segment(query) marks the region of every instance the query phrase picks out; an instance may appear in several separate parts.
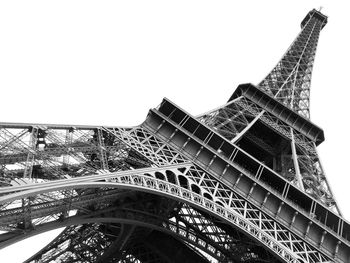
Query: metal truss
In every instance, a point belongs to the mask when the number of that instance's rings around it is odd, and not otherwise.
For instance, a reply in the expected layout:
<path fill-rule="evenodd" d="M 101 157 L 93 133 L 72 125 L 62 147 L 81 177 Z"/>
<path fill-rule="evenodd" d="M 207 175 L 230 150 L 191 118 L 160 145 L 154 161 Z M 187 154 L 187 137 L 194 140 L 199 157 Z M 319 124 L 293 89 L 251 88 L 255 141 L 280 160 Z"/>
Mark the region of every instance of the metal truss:
<path fill-rule="evenodd" d="M 261 144 L 257 139 L 257 135 L 253 139 L 250 129 L 256 121 L 262 122 L 289 140 L 291 144 L 291 153 L 287 152 L 282 155 L 286 156 L 290 156 L 293 161 L 285 161 L 284 165 L 284 170 L 281 174 L 300 187 L 302 190 L 316 198 L 338 213 L 341 214 L 328 183 L 317 153 L 315 143 L 295 130 L 291 129 L 289 125 L 264 109 L 243 96 L 241 96 L 230 101 L 226 104 L 205 114 L 198 116 L 198 119 L 218 132 L 223 136 L 235 143 L 239 141 L 243 135 L 247 138 L 251 138 L 258 145 L 266 151 L 273 153 L 270 145 L 266 144 Z M 270 72 L 266 78 L 256 86 L 303 117 L 310 118 L 309 107 L 310 88 L 312 68 L 319 36 L 321 30 L 327 22 L 327 17 L 315 10 L 311 10 L 302 23 L 302 30 L 274 69 Z"/>
<path fill-rule="evenodd" d="M 184 238 L 186 237 L 189 243 L 191 243 L 214 257 L 218 257 L 222 259 L 223 252 L 233 245 L 232 239 L 225 235 L 225 231 L 218 228 L 214 223 L 209 221 L 203 216 L 189 207 L 181 207 L 179 214 L 170 219 L 167 223 L 163 223 L 163 227 L 179 235 Z M 119 200 L 124 193 L 113 191 L 114 195 L 108 190 L 104 189 L 102 196 L 106 196 L 102 199 L 95 195 L 95 199 L 90 199 L 86 196 L 80 196 L 71 200 L 69 206 L 62 200 L 66 199 L 61 196 L 61 202 L 55 201 L 39 205 L 33 205 L 31 209 L 32 222 L 36 222 L 35 228 L 38 229 L 51 221 L 44 215 L 52 215 L 56 212 L 63 211 L 68 207 L 73 210 L 79 209 L 90 215 L 96 213 L 97 209 L 96 205 L 92 211 L 87 209 L 93 204 L 99 203 L 102 201 L 106 202 L 114 198 L 115 200 L 117 194 Z M 8 226 L 16 223 L 19 219 L 17 215 L 21 213 L 21 208 L 16 209 L 11 209 L 5 212 L 1 216 L 2 220 L 0 224 Z M 51 188 L 55 185 L 61 185 L 61 182 L 49 183 L 38 184 L 35 188 L 41 189 L 43 188 Z M 20 189 L 27 191 L 26 189 L 34 190 L 32 187 L 27 187 L 22 186 L 13 190 L 18 194 Z M 73 181 L 75 186 L 77 186 L 75 182 L 89 181 L 92 177 L 86 178 L 83 177 Z M 162 174 L 162 170 L 158 169 L 156 173 L 153 172 L 153 176 Z M 61 215 L 58 220 L 60 225 L 65 218 Z M 81 222 L 85 219 L 80 216 L 80 220 L 74 219 L 74 222 Z M 110 207 L 106 208 L 102 206 L 103 212 L 106 210 L 111 211 Z M 126 218 L 121 215 L 119 210 L 117 218 Z M 68 217 L 71 213 L 65 211 L 64 215 Z M 9 200 L 10 195 L 6 195 L 5 202 Z M 144 223 L 146 219 L 144 214 L 141 220 Z M 152 169 L 148 169 L 144 173 L 149 175 L 152 173 L 145 173 Z M 96 180 L 100 181 L 102 177 L 97 178 L 94 176 Z M 231 255 L 231 253 L 226 251 L 225 255 Z M 163 172 L 164 180 L 167 173 Z M 138 217 L 134 215 L 132 219 L 134 220 Z M 160 219 L 156 220 L 152 221 L 163 222 Z M 62 188 L 67 189 L 68 185 L 66 185 Z M 179 166 L 184 169 L 187 166 Z M 34 220 L 41 216 L 40 220 Z M 65 236 L 61 239 L 66 241 Z M 150 213 L 149 208 L 146 213 Z M 120 175 L 125 174 L 123 171 Z M 115 211 L 113 216 L 116 217 Z M 108 175 L 103 175 L 104 178 Z M 73 179 L 70 179 L 71 184 Z M 218 236 L 219 231 L 221 236 Z M 130 183 L 129 179 L 126 180 Z M 169 172 L 171 170 L 165 170 Z M 173 171 L 179 173 L 179 171 Z M 109 179 L 114 181 L 115 179 Z M 198 226 L 196 227 L 196 221 Z M 84 206 L 82 207 L 83 202 Z"/>
<path fill-rule="evenodd" d="M 315 143 L 299 132 L 290 128 L 287 124 L 280 120 L 275 116 L 261 109 L 257 111 L 258 106 L 246 99 L 244 101 L 237 103 L 243 104 L 253 113 L 257 116 L 262 115 L 259 119 L 266 125 L 288 139 L 293 147 L 297 149 L 289 154 L 294 161 L 293 167 L 285 165 L 285 169 L 282 174 L 287 178 L 294 181 L 296 185 L 297 185 L 307 193 L 315 197 L 329 207 L 340 213 L 339 209 L 336 204 L 335 200 L 327 180 L 318 156 Z M 291 176 L 291 171 L 287 169 L 293 168 L 292 172 L 295 174 Z"/>
<path fill-rule="evenodd" d="M 347 234 L 348 224 L 332 213 L 333 221 L 321 219 L 325 214 L 330 215 L 320 202 L 301 194 L 299 190 L 286 181 L 280 179 L 280 175 L 276 174 L 264 164 L 259 162 L 241 149 L 226 141 L 209 128 L 202 125 L 184 111 L 171 102 L 165 99 L 157 109 L 151 110 L 144 125 L 154 133 L 156 137 L 169 144 L 192 161 L 211 174 L 216 181 L 228 183 L 231 190 L 241 194 L 273 216 L 273 221 L 278 221 L 290 228 L 296 221 L 303 228 L 308 225 L 303 231 L 302 235 L 314 240 L 314 244 L 323 244 L 325 233 L 337 232 L 334 237 L 338 239 L 336 246 L 329 250 L 329 255 L 333 255 L 339 249 L 349 241 L 340 241 L 343 237 L 348 240 Z M 271 203 L 273 198 L 278 198 L 277 203 Z M 312 235 L 314 231 L 319 233 L 318 237 Z M 266 205 L 268 199 L 271 205 Z M 300 222 L 301 216 L 304 223 Z M 314 217 L 310 214 L 315 212 Z"/>
<path fill-rule="evenodd" d="M 66 227 L 52 242 L 25 262 L 156 262 L 291 262 L 296 263 L 349 262 L 350 256 L 350 225 L 342 218 L 324 173 L 316 148 L 323 139 L 323 132 L 309 121 L 309 101 L 311 73 L 319 34 L 328 18 L 313 9 L 302 22 L 302 30 L 276 67 L 257 87 L 239 87 L 227 104 L 195 118 L 167 100 L 151 111 L 142 125 L 135 127 L 105 127 L 0 123 L 0 249 L 23 239 L 60 227 Z"/>
<path fill-rule="evenodd" d="M 101 172 L 104 170 L 111 171 L 133 167 L 141 167 L 148 166 L 147 160 L 140 159 L 138 153 L 132 152 L 122 144 L 114 140 L 114 137 L 101 130 L 101 127 L 91 127 L 87 126 L 71 127 L 57 125 L 48 127 L 43 125 L 19 124 L 3 124 L 0 128 L 0 142 L 2 154 L 0 157 L 1 171 L 1 181 L 2 185 L 6 185 L 17 184 L 23 184 L 27 179 L 34 180 L 55 180 L 70 177 L 74 177 Z M 37 131 L 39 135 L 36 139 L 32 131 Z"/>
<path fill-rule="evenodd" d="M 144 169 L 147 175 L 143 177 L 139 174 L 135 177 L 135 173 L 139 173 L 143 170 L 120 171 L 120 176 L 114 177 L 109 173 L 103 173 L 69 178 L 33 184 L 28 184 L 2 188 L 1 204 L 7 204 L 8 209 L 4 209 L 1 218 L 6 229 L 10 231 L 11 235 L 6 234 L 2 239 L 4 244 L 8 244 L 17 241 L 19 237 L 24 237 L 23 232 L 24 226 L 17 223 L 23 220 L 23 208 L 18 205 L 18 209 L 13 207 L 27 196 L 28 191 L 31 192 L 30 214 L 32 218 L 28 219 L 31 223 L 24 232 L 28 232 L 28 228 L 40 231 L 40 225 L 49 224 L 59 226 L 50 222 L 60 222 L 71 214 L 70 211 L 77 211 L 91 215 L 97 208 L 94 203 L 104 204 L 101 209 L 107 208 L 111 201 L 122 194 L 118 191 L 107 190 L 113 185 L 138 183 L 147 187 L 156 187 L 158 195 L 163 190 L 169 198 L 179 198 L 183 203 L 191 201 L 190 205 L 194 207 L 199 204 L 208 213 L 220 214 L 225 217 L 220 219 L 224 222 L 235 223 L 235 228 L 250 235 L 252 239 L 263 245 L 265 251 L 271 249 L 285 260 L 289 262 L 294 262 L 295 258 L 304 258 L 309 262 L 327 262 L 328 258 L 323 255 L 316 249 L 310 247 L 301 239 L 294 235 L 287 229 L 279 225 L 274 218 L 269 218 L 258 209 L 214 178 L 192 164 L 176 150 L 157 138 L 153 134 L 141 127 L 134 128 L 100 128 L 105 132 L 114 135 L 122 149 L 127 149 L 143 155 L 138 158 L 157 166 Z M 225 251 L 202 240 L 194 245 L 210 255 L 221 258 Z M 170 169 L 177 176 L 171 179 L 163 169 L 169 169 L 165 166 L 172 163 L 178 165 L 177 169 Z M 93 188 L 100 187 L 100 191 L 88 191 L 83 196 L 77 188 L 79 186 Z M 51 190 L 50 194 L 41 194 L 34 198 L 32 193 L 46 187 Z M 215 233 L 216 239 L 211 236 L 208 240 L 212 239 L 216 245 L 220 238 Z M 196 234 L 189 235 L 186 231 L 175 230 L 179 233 L 187 233 L 183 236 L 192 236 L 196 238 Z M 212 225 L 208 228 L 212 231 L 216 227 Z M 158 184 L 167 180 L 167 185 Z M 169 183 L 178 184 L 178 189 Z"/>
<path fill-rule="evenodd" d="M 299 187 L 304 191 L 322 202 L 330 208 L 340 214 L 340 211 L 337 205 L 333 194 L 328 183 L 317 153 L 315 142 L 311 140 L 298 131 L 290 127 L 289 125 L 243 96 L 234 100 L 219 108 L 197 117 L 199 120 L 215 130 L 221 135 L 228 139 L 233 143 L 239 144 L 239 140 L 244 136 L 272 155 L 276 155 L 272 145 L 267 143 L 266 140 L 259 139 L 259 134 L 254 135 L 251 128 L 256 122 L 260 122 L 276 132 L 289 141 L 290 147 L 286 148 L 284 153 L 279 155 L 286 158 L 283 162 L 284 171 L 278 171 L 284 177 Z M 296 150 L 292 151 L 293 147 Z"/>
<path fill-rule="evenodd" d="M 240 211 L 241 215 L 251 218 L 253 222 L 261 227 L 264 223 L 264 231 L 271 230 L 271 236 L 275 236 L 277 230 L 280 239 L 287 239 L 290 244 L 295 243 L 295 244 L 300 243 L 300 247 L 305 248 L 303 241 L 290 234 L 290 231 L 278 225 L 275 218 L 269 218 L 265 215 L 257 208 L 252 207 L 245 199 L 236 194 L 222 183 L 201 170 L 197 167 L 191 167 L 186 176 L 193 181 L 198 183 L 204 190 L 204 194 L 217 203 L 222 204 L 224 207 L 226 205 L 236 211 Z M 116 135 L 120 135 L 120 138 L 126 141 L 136 149 L 140 151 L 148 146 L 152 149 L 158 140 L 158 146 L 153 149 L 166 148 L 170 146 L 158 147 L 163 144 L 153 135 L 148 131 L 140 128 L 136 128 L 123 134 L 123 131 L 119 129 L 113 129 Z M 311 258 L 306 259 L 312 263 L 312 257 L 314 257 L 315 262 L 322 262 L 322 255 L 317 255 L 318 252 L 310 248 L 307 248 L 299 252 L 304 256 Z M 152 161 L 161 163 L 165 162 L 164 157 L 161 160 L 160 156 L 153 156 Z M 177 161 L 177 159 L 170 156 L 171 151 L 167 151 L 166 159 Z M 179 155 L 179 151 L 172 151 L 175 157 Z M 252 214 L 248 215 L 248 209 Z M 199 192 L 199 190 L 191 189 L 194 191 Z M 293 252 L 296 249 L 298 248 L 292 248 Z M 316 256 L 312 255 L 316 252 Z M 139 141 L 141 137 L 143 140 Z M 153 155 L 149 154 L 147 155 L 151 156 Z"/>
<path fill-rule="evenodd" d="M 211 127 L 216 131 L 229 140 L 237 140 L 237 138 L 255 119 L 257 117 L 243 106 L 237 103 L 245 97 L 240 97 L 236 99 L 217 109 L 208 112 L 197 117 L 200 121 Z"/>
<path fill-rule="evenodd" d="M 243 215 L 245 214 L 247 218 L 243 218 L 242 215 L 231 209 L 229 209 L 218 203 L 204 197 L 205 192 L 197 195 L 194 191 L 190 191 L 190 185 L 187 189 L 181 186 L 179 177 L 184 175 L 179 171 L 187 166 L 180 165 L 170 169 L 170 167 L 163 171 L 159 168 L 155 170 L 147 169 L 140 174 L 133 174 L 137 171 L 124 172 L 120 172 L 120 177 L 116 174 L 108 174 L 97 176 L 90 176 L 79 178 L 79 180 L 73 179 L 65 179 L 55 182 L 43 183 L 35 185 L 36 191 L 41 192 L 46 188 L 57 191 L 61 188 L 66 189 L 70 186 L 76 188 L 88 184 L 92 188 L 91 182 L 95 188 L 100 184 L 106 186 L 129 185 L 133 188 L 144 188 L 153 191 L 158 194 L 162 193 L 171 198 L 178 199 L 185 201 L 193 206 L 198 208 L 211 214 L 215 217 L 244 231 L 257 239 L 268 247 L 274 252 L 288 262 L 296 262 L 297 259 L 306 255 L 312 259 L 313 255 L 317 251 L 309 251 L 305 254 L 306 251 L 299 252 L 293 251 L 294 247 L 289 245 L 285 246 L 280 242 L 273 240 L 284 233 L 274 229 L 269 233 L 260 228 L 268 226 L 268 222 L 260 219 L 260 223 L 252 219 L 246 220 L 253 215 L 254 211 L 248 211 L 249 207 L 240 208 Z M 29 194 L 33 195 L 33 187 L 23 186 L 19 186 L 14 189 L 12 186 L 8 191 L 15 192 L 14 194 L 7 193 L 1 200 L 1 202 L 7 202 L 20 199 Z M 6 226 L 11 225 L 11 218 L 14 222 L 18 222 L 18 218 L 14 218 L 12 214 L 17 214 L 18 209 L 12 209 L 1 216 Z M 214 248 L 205 244 L 205 239 L 197 239 L 198 243 L 202 243 L 202 246 L 198 245 L 196 246 L 202 248 L 208 253 L 214 255 Z M 170 173 L 172 171 L 174 175 L 177 174 L 177 185 L 164 180 Z M 43 209 L 40 207 L 31 209 L 34 220 L 38 215 L 43 215 Z M 156 174 L 163 174 L 164 178 L 163 180 L 156 178 Z M 110 182 L 99 183 L 103 179 Z M 82 217 L 76 222 L 84 222 Z M 311 262 L 324 262 L 319 259 Z M 209 229 L 213 230 L 215 229 L 212 225 Z M 52 214 L 52 210 L 45 213 Z M 40 225 L 35 227 L 40 230 Z M 63 185 L 61 181 L 67 181 Z M 94 213 L 90 211 L 89 216 Z M 192 224 L 197 220 L 192 220 Z M 94 255 L 99 255 L 96 251 Z M 61 240 L 67 240 L 65 237 Z M 40 213 L 36 212 L 40 209 Z M 119 214 L 116 218 L 120 218 Z M 99 221 L 95 218 L 94 221 Z"/>
<path fill-rule="evenodd" d="M 302 30 L 282 58 L 264 80 L 259 83 L 258 87 L 270 94 L 285 105 L 306 118 L 310 118 L 310 112 L 309 107 L 311 76 L 319 35 L 321 30 L 327 22 L 327 17 L 315 10 L 312 10 L 302 22 Z"/>

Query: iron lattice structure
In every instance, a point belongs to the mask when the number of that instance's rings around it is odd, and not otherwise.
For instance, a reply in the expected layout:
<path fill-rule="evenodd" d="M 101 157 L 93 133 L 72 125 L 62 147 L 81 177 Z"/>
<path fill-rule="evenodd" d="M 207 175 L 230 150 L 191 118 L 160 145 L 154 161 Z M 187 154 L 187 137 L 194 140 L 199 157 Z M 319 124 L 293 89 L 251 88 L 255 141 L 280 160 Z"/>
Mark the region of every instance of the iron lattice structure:
<path fill-rule="evenodd" d="M 316 10 L 311 10 L 302 22 L 301 32 L 277 65 L 259 85 L 244 84 L 239 86 L 225 105 L 197 117 L 191 115 L 167 99 L 149 113 L 144 123 L 135 127 L 104 127 L 7 123 L 0 123 L 0 139 L 0 206 L 0 248 L 4 247 L 31 236 L 60 227 L 66 227 L 55 239 L 25 262 L 226 262 L 350 262 L 350 224 L 343 219 L 327 181 L 315 147 L 324 140 L 323 131 L 309 120 L 309 96 L 311 73 L 319 34 L 328 18 Z"/>

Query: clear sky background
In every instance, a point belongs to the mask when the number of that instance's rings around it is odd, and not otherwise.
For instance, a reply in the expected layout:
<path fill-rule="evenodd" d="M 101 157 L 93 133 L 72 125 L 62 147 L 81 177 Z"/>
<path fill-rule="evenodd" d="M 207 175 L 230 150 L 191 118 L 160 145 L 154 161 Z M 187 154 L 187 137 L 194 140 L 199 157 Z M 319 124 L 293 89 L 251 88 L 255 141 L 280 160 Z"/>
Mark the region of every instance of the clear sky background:
<path fill-rule="evenodd" d="M 349 159 L 349 101 L 350 21 L 348 1 L 204 1 L 45 1 L 0 1 L 0 78 L 1 98 L 0 109 L 2 122 L 28 122 L 128 126 L 140 124 L 145 118 L 149 109 L 156 107 L 165 96 L 195 116 L 225 103 L 237 86 L 242 83 L 259 83 L 277 63 L 300 30 L 300 23 L 310 9 L 322 7 L 322 12 L 329 16 L 328 23 L 321 33 L 314 67 L 311 94 L 311 120 L 324 129 L 326 141 L 319 146 L 319 152 L 329 182 L 345 218 L 350 220 L 349 191 L 350 182 Z M 45 235 L 0 251 L 0 262 L 13 263 L 21 262 L 51 239 L 53 235 Z"/>

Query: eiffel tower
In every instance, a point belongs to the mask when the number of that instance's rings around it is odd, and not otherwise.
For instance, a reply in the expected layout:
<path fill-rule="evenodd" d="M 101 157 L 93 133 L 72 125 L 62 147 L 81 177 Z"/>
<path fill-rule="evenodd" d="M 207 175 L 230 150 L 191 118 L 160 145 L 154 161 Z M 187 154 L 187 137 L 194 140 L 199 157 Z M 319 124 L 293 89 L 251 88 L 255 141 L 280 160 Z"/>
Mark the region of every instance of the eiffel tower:
<path fill-rule="evenodd" d="M 247 84 L 239 85 L 226 104 L 199 116 L 193 116 L 168 99 L 164 99 L 159 106 L 150 110 L 146 119 L 141 125 L 133 127 L 82 126 L 23 123 L 0 123 L 0 227 L 0 248 L 53 229 L 64 227 L 63 231 L 50 243 L 25 262 L 258 262 L 350 262 L 350 225 L 342 216 L 329 185 L 317 153 L 317 146 L 325 140 L 323 130 L 310 121 L 309 103 L 311 75 L 319 35 L 328 18 L 315 8 L 301 21 L 301 31 L 282 58 L 264 80 L 257 85 Z"/>

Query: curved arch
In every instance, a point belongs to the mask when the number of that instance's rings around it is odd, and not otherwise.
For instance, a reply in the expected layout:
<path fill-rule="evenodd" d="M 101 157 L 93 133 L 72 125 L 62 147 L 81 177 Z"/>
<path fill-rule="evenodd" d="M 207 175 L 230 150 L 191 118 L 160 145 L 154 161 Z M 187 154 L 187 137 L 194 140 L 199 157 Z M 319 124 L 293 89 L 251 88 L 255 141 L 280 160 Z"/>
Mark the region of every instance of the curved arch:
<path fill-rule="evenodd" d="M 156 172 L 154 173 L 156 178 L 162 180 L 166 179 L 165 178 L 164 174 L 163 174 L 159 172 Z"/>
<path fill-rule="evenodd" d="M 46 184 L 45 187 L 31 190 L 25 190 L 19 193 L 11 194 L 1 198 L 1 200 L 7 202 L 12 200 L 46 192 L 70 189 L 106 187 L 114 187 L 124 189 L 128 189 L 151 193 L 186 203 L 191 206 L 195 207 L 201 211 L 211 214 L 214 217 L 225 222 L 235 228 L 237 228 L 244 232 L 253 239 L 256 240 L 270 251 L 287 262 L 296 262 L 301 259 L 296 253 L 292 251 L 282 243 L 278 242 L 275 238 L 268 233 L 264 231 L 244 217 L 233 210 L 219 205 L 212 201 L 205 198 L 201 195 L 192 192 L 178 185 L 174 184 L 151 177 L 138 174 L 134 175 L 131 174 L 127 176 L 114 177 L 115 182 L 85 182 L 72 184 L 59 182 L 55 183 L 53 182 L 51 187 Z"/>
<path fill-rule="evenodd" d="M 175 184 L 177 183 L 177 179 L 175 174 L 174 172 L 170 170 L 166 170 L 165 172 L 167 179 L 168 182 Z"/>
<path fill-rule="evenodd" d="M 191 184 L 191 190 L 197 194 L 199 194 L 200 195 L 202 191 L 201 190 L 199 186 L 195 184 Z"/>
<path fill-rule="evenodd" d="M 203 196 L 208 199 L 211 200 L 213 200 L 212 196 L 208 193 L 206 192 L 202 194 L 204 195 Z"/>
<path fill-rule="evenodd" d="M 185 176 L 181 175 L 178 175 L 178 179 L 179 183 L 180 186 L 187 189 L 189 188 L 189 184 L 188 180 Z"/>
<path fill-rule="evenodd" d="M 200 237 L 201 242 L 198 242 L 198 238 L 194 238 L 195 234 L 193 232 L 189 232 L 185 226 L 178 225 L 174 222 L 175 223 L 167 222 L 170 224 L 167 226 L 161 226 L 151 222 L 152 220 L 148 222 L 144 220 L 135 218 L 127 218 L 131 215 L 129 210 L 129 214 L 124 217 L 98 217 L 84 218 L 84 216 L 75 216 L 62 221 L 57 222 L 57 221 L 45 223 L 45 225 L 41 225 L 34 229 L 30 231 L 25 235 L 20 235 L 9 242 L 4 246 L 2 248 L 25 239 L 32 237 L 39 234 L 59 228 L 64 227 L 75 225 L 82 225 L 94 223 L 113 223 L 131 225 L 143 227 L 158 231 L 172 236 L 177 239 L 187 242 L 199 248 L 211 256 L 219 260 L 225 258 L 224 253 L 211 244 L 204 237 Z M 48 244 L 49 246 L 55 239 Z"/>

